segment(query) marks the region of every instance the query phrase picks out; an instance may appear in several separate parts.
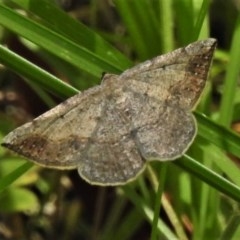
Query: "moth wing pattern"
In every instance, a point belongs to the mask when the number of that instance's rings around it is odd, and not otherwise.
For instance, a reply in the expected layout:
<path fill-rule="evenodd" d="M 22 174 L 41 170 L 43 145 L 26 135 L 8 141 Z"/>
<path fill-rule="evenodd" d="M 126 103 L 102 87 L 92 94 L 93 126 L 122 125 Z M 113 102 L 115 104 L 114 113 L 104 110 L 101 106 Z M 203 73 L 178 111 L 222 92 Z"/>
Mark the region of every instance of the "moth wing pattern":
<path fill-rule="evenodd" d="M 103 79 L 102 84 L 89 89 L 70 98 L 32 121 L 16 129 L 4 138 L 2 145 L 26 157 L 43 166 L 62 169 L 77 168 L 80 176 L 90 183 L 98 185 L 122 185 L 132 180 L 144 170 L 146 161 L 157 160 L 161 161 L 174 160 L 186 152 L 195 137 L 197 129 L 195 118 L 191 112 L 196 105 L 205 86 L 209 69 L 216 44 L 216 39 L 208 39 L 194 43 L 140 64 L 118 75 L 106 74 Z"/>

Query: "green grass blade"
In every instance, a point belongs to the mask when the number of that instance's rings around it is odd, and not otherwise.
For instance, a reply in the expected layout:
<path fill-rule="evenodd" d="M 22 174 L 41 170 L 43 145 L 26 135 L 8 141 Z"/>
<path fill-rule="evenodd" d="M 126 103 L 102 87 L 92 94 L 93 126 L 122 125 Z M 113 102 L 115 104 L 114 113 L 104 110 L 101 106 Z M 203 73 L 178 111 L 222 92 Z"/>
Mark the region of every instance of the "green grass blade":
<path fill-rule="evenodd" d="M 119 73 L 122 69 L 115 65 L 108 63 L 100 56 L 98 56 L 94 53 L 59 34 L 33 21 L 2 5 L 0 5 L 0 24 L 6 28 L 14 32 L 27 39 L 48 51 L 69 63 L 89 73 L 94 76 L 100 77 L 103 72 Z"/>
<path fill-rule="evenodd" d="M 24 76 L 25 77 L 30 79 L 48 91 L 52 92 L 52 93 L 64 98 L 69 97 L 79 92 L 76 89 L 60 80 L 54 76 L 44 70 L 40 68 L 8 49 L 0 45 L 0 62 L 19 74 Z"/>
<path fill-rule="evenodd" d="M 126 195 L 140 212 L 141 212 L 150 223 L 152 223 L 154 215 L 153 210 L 152 212 L 152 207 L 148 205 L 144 199 L 140 196 L 128 185 L 122 187 L 123 190 Z M 174 234 L 162 220 L 158 218 L 158 222 L 157 226 L 158 234 L 160 234 L 160 233 L 166 237 L 166 239 L 177 239 L 177 238 Z"/>
<path fill-rule="evenodd" d="M 231 153 L 236 156 L 240 157 L 240 143 L 239 145 L 240 140 L 240 136 L 238 135 L 226 128 L 217 124 L 205 116 L 201 114 L 197 113 L 194 114 L 197 116 L 198 126 L 198 134 L 202 137 L 208 142 L 210 142 L 221 148 L 229 153 Z"/>
<path fill-rule="evenodd" d="M 228 64 L 227 71 L 224 84 L 224 88 L 222 96 L 222 100 L 220 108 L 220 115 L 219 119 L 220 123 L 224 125 L 225 126 L 230 126 L 232 120 L 233 114 L 234 102 L 235 96 L 235 92 L 238 84 L 240 67 L 239 69 L 240 63 L 240 49 L 239 45 L 240 33 L 240 13 L 237 20 L 233 38 L 231 45 L 230 56 L 230 60 Z"/>
<path fill-rule="evenodd" d="M 155 13 L 154 6 L 154 2 L 142 0 L 125 1 L 117 0 L 115 3 L 119 13 L 128 30 L 128 32 L 132 41 L 135 45 L 135 48 L 138 54 L 140 59 L 144 60 L 157 55 L 161 48 L 160 36 L 158 31 L 159 27 L 159 23 Z"/>
<path fill-rule="evenodd" d="M 75 20 L 53 4 L 49 1 L 43 0 L 10 0 L 30 13 L 35 15 L 41 19 L 42 24 L 43 24 L 52 30 L 62 35 L 71 40 L 75 43 L 85 48 L 99 56 L 111 65 L 117 66 L 120 69 L 125 69 L 132 65 L 131 61 L 125 56 L 112 46 L 95 32 L 88 28 L 80 22 Z"/>
<path fill-rule="evenodd" d="M 6 176 L 0 179 L 0 193 L 8 187 L 22 175 L 28 171 L 33 165 L 34 164 L 30 162 L 26 162 L 26 163 L 16 169 Z"/>
<path fill-rule="evenodd" d="M 158 28 L 161 29 L 160 34 L 161 34 L 162 44 L 162 50 L 163 52 L 167 52 L 173 50 L 174 46 L 174 32 L 173 25 L 174 27 L 173 16 L 173 10 L 172 6 L 173 2 L 172 0 L 161 0 L 163 1 L 159 1 L 159 7 L 158 5 L 159 11 L 159 24 Z"/>
<path fill-rule="evenodd" d="M 154 215 L 152 224 L 151 239 L 152 240 L 156 240 L 158 235 L 157 234 L 157 228 L 158 220 L 160 212 L 161 204 L 161 199 L 164 188 L 164 181 L 166 178 L 167 165 L 165 164 L 164 164 L 161 169 L 159 182 L 157 191 L 156 192 L 155 200 Z"/>
<path fill-rule="evenodd" d="M 197 20 L 196 19 L 196 23 L 194 27 L 192 37 L 192 41 L 196 41 L 199 37 L 201 30 L 204 24 L 203 23 L 207 15 L 207 13 L 209 10 L 210 0 L 204 0 L 202 3 L 201 9 L 200 9 Z"/>
<path fill-rule="evenodd" d="M 191 156 L 183 155 L 185 156 L 177 161 L 174 161 L 174 164 L 184 169 L 200 179 L 211 186 L 223 193 L 234 199 L 239 202 L 240 202 L 240 187 L 237 186 L 233 184 L 219 175 L 198 162 L 190 157 Z"/>

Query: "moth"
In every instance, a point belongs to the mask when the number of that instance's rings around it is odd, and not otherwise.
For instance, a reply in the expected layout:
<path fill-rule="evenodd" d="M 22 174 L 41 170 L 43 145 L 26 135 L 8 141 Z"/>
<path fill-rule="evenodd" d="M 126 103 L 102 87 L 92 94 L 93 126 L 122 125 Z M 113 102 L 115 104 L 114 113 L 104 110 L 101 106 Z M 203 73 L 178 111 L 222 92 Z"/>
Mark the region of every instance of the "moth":
<path fill-rule="evenodd" d="M 28 123 L 12 131 L 4 138 L 2 146 L 6 147 L 42 166 L 51 168 L 64 169 L 77 169 L 81 177 L 91 184 L 109 186 L 122 185 L 134 179 L 144 170 L 146 162 L 154 160 L 161 161 L 173 160 L 183 155 L 192 143 L 197 131 L 196 121 L 192 112 L 198 101 L 206 83 L 208 73 L 216 45 L 216 40 L 211 38 L 193 43 L 185 47 L 154 58 L 125 71 L 121 75 L 106 74 L 103 78 L 101 85 L 96 86 L 74 96 Z"/>

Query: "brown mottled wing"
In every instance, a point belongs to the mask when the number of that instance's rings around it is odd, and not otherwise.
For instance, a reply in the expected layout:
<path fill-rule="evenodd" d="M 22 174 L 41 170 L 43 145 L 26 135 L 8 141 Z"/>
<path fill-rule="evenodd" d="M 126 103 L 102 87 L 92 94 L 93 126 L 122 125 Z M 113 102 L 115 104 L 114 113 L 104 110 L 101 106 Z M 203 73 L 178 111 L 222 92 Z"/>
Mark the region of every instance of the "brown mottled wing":
<path fill-rule="evenodd" d="M 135 178 L 140 173 L 143 171 L 145 165 L 145 161 L 142 157 L 131 131 L 132 124 L 130 122 L 127 114 L 118 101 L 119 100 L 118 96 L 112 96 L 106 100 L 106 103 L 102 112 L 102 117 L 99 121 L 89 140 L 88 144 L 82 153 L 81 160 L 79 161 L 78 172 L 84 179 L 93 184 L 104 185 L 116 185 L 123 184 Z"/>
<path fill-rule="evenodd" d="M 98 120 L 102 113 L 102 101 L 106 95 L 102 91 L 101 86 L 96 86 L 96 87 L 74 96 L 30 122 L 23 125 L 8 134 L 4 139 L 2 145 L 20 154 L 33 160 L 37 163 L 44 166 L 56 168 L 76 168 L 79 162 L 81 152 L 85 147 L 87 141 L 92 132 L 96 127 Z"/>
<path fill-rule="evenodd" d="M 185 47 L 157 57 L 142 63 L 124 72 L 120 76 L 123 82 L 127 79 L 134 79 L 135 81 L 128 87 L 133 90 L 142 86 L 142 88 L 147 89 L 147 94 L 160 100 L 164 100 L 172 104 L 187 110 L 193 109 L 197 102 L 205 86 L 209 69 L 214 51 L 216 46 L 216 39 L 209 39 L 201 41 L 195 42 Z"/>
<path fill-rule="evenodd" d="M 181 108 L 173 106 L 165 102 L 155 98 L 137 94 L 135 93 L 134 101 L 128 104 L 129 112 L 131 108 L 132 126 L 132 135 L 143 158 L 147 160 L 156 160 L 163 161 L 176 159 L 184 153 L 192 143 L 196 133 L 196 122 L 191 112 L 189 112 Z"/>
<path fill-rule="evenodd" d="M 216 45 L 216 40 L 211 39 L 206 40 L 193 43 L 184 48 L 178 49 L 172 52 L 155 58 L 126 71 L 118 79 L 123 81 L 123 90 L 127 95 L 134 94 L 134 101 L 130 101 L 127 105 L 131 112 L 133 127 L 135 134 L 135 140 L 143 157 L 148 160 L 172 160 L 182 155 L 188 148 L 194 139 L 197 129 L 196 123 L 191 111 L 196 104 L 205 85 L 214 50 Z"/>
<path fill-rule="evenodd" d="M 101 185 L 116 185 L 123 184 L 137 176 L 144 168 L 145 161 L 143 160 L 135 142 L 131 135 L 129 120 L 122 113 L 122 109 L 117 106 L 118 96 L 114 97 L 114 92 L 117 86 L 107 85 L 109 86 L 98 86 L 73 97 L 32 121 L 18 128 L 5 137 L 3 145 L 20 154 L 31 159 L 38 164 L 48 167 L 64 169 L 69 168 L 78 168 L 79 174 L 89 183 Z M 111 80 L 117 77 L 112 75 Z M 120 87 L 117 91 L 121 91 Z"/>
<path fill-rule="evenodd" d="M 119 77 L 107 74 L 104 78 L 102 84 L 73 97 L 32 121 L 18 128 L 5 137 L 2 145 L 16 152 L 33 160 L 40 165 L 56 168 L 78 168 L 79 174 L 90 183 L 101 185 L 114 185 L 123 184 L 137 176 L 144 168 L 144 158 L 148 160 L 169 160 L 174 159 L 184 153 L 191 143 L 196 133 L 196 126 L 195 121 L 190 111 L 196 103 L 204 87 L 216 42 L 213 38 L 191 44 L 185 48 L 180 49 L 141 64 L 123 73 Z"/>

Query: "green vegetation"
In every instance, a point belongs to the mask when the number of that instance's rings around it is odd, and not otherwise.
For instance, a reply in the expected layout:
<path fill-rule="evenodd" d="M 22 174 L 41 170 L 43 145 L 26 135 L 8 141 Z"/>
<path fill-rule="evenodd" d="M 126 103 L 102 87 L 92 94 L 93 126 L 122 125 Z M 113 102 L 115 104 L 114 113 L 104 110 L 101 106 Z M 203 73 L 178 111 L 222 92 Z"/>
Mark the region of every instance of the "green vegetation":
<path fill-rule="evenodd" d="M 191 148 L 181 159 L 168 163 L 152 162 L 144 173 L 135 181 L 123 187 L 111 188 L 95 187 L 87 184 L 79 178 L 76 171 L 59 171 L 40 168 L 0 147 L 0 226 L 0 238 L 13 239 L 107 239 L 197 239 L 240 239 L 240 168 L 240 136 L 233 131 L 233 126 L 239 126 L 240 114 L 240 90 L 238 81 L 240 61 L 240 16 L 233 1 L 225 1 L 225 7 L 216 1 L 202 0 L 128 0 L 114 0 L 111 6 L 110 1 L 90 1 L 68 13 L 64 12 L 50 0 L 0 0 L 0 63 L 3 64 L 0 69 L 0 139 L 11 130 L 60 102 L 58 97 L 63 100 L 83 90 L 100 83 L 102 72 L 119 73 L 137 63 L 185 45 L 196 40 L 214 37 L 218 39 L 219 45 L 215 55 L 207 86 L 195 114 L 198 122 L 198 134 Z"/>

